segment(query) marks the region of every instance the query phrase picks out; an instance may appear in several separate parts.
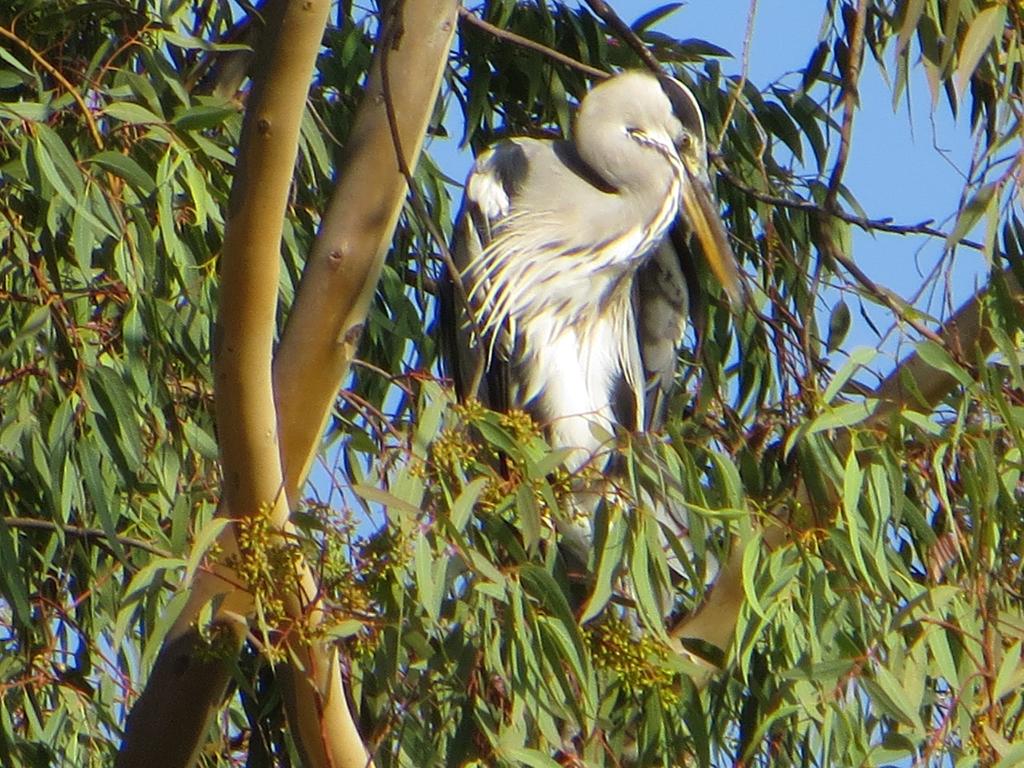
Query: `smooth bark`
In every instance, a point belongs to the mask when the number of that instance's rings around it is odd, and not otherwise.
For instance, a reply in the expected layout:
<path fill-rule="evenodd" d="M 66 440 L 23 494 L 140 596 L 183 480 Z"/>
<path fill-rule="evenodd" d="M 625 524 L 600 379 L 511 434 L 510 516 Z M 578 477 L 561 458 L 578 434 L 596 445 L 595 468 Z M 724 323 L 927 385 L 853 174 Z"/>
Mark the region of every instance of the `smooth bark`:
<path fill-rule="evenodd" d="M 347 160 L 306 270 L 270 377 L 281 229 L 306 91 L 294 83 L 309 83 L 328 3 L 279 4 L 281 16 L 271 18 L 260 60 L 264 63 L 247 111 L 222 265 L 220 347 L 215 368 L 218 419 L 225 484 L 221 514 L 268 514 L 278 530 L 290 531 L 287 517 L 303 484 L 338 389 L 350 363 L 407 190 L 404 171 L 415 166 L 433 108 L 455 28 L 456 3 L 451 0 L 410 0 L 395 5 L 385 21 L 363 101 L 347 146 Z M 210 716 L 217 711 L 252 609 L 252 600 L 220 557 L 220 564 L 197 575 L 187 604 L 159 656 L 148 685 L 131 715 L 118 765 L 192 765 L 201 747 Z M 288 633 L 290 663 L 283 666 L 289 721 L 308 765 L 362 768 L 370 763 L 347 705 L 336 652 L 329 644 L 312 640 L 323 617 L 314 604 L 315 578 L 303 563 L 296 574 L 295 587 L 284 594 L 287 617 L 310 631 Z M 195 653 L 205 647 L 196 622 L 202 609 L 212 601 L 216 608 L 211 628 L 223 627 L 217 658 L 200 662 Z M 238 552 L 230 526 L 218 542 L 227 556 Z M 386 59 L 393 123 L 388 119 L 381 66 Z M 166 749 L 168 732 L 182 748 Z M 392 127 L 402 151 L 400 162 Z"/>
<path fill-rule="evenodd" d="M 280 240 L 307 93 L 330 7 L 330 0 L 277 0 L 266 5 L 268 21 L 261 43 L 261 56 L 244 121 L 221 258 L 218 324 L 214 368 L 219 445 L 223 477 L 221 513 L 230 509 L 235 516 L 269 514 L 276 520 L 287 519 L 271 372 L 280 263 Z M 245 634 L 253 597 L 236 582 L 229 568 L 222 566 L 197 574 L 187 604 L 169 634 L 144 690 L 129 716 L 116 765 L 164 768 L 193 765 L 199 754 L 213 714 L 218 710 Z M 214 611 L 210 627 L 200 628 L 196 620 L 204 606 L 212 602 Z M 221 541 L 226 556 L 237 553 L 231 528 Z M 203 630 L 217 638 L 213 648 L 203 637 Z"/>
<path fill-rule="evenodd" d="M 455 29 L 458 4 L 455 0 L 407 0 L 394 5 L 381 33 L 364 97 L 348 140 L 340 178 L 304 272 L 273 368 L 287 496 L 295 502 L 319 447 L 326 422 L 352 359 L 407 192 L 404 171 L 416 165 L 437 96 Z M 302 660 L 303 670 L 293 665 L 284 670 L 287 684 L 285 700 L 290 720 L 309 765 L 360 768 L 367 760 L 345 700 L 336 651 L 325 643 L 304 644 L 292 643 L 292 657 Z M 306 620 L 314 628 L 322 618 L 315 609 Z M 390 123 L 386 100 L 392 103 L 394 124 Z M 393 134 L 397 135 L 403 159 L 400 163 Z M 387 94 L 381 66 L 387 64 Z"/>

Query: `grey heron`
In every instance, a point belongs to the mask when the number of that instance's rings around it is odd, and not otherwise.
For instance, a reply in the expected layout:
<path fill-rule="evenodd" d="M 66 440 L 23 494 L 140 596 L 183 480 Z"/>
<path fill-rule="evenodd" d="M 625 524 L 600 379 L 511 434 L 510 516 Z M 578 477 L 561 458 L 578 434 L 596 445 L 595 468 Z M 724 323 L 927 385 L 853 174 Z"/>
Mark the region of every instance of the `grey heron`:
<path fill-rule="evenodd" d="M 545 429 L 552 447 L 571 449 L 566 464 L 573 471 L 589 463 L 605 469 L 611 453 L 610 437 L 617 430 L 656 430 L 664 417 L 664 397 L 671 385 L 686 324 L 689 259 L 700 253 L 731 297 L 739 294 L 738 270 L 713 200 L 708 174 L 706 138 L 702 114 L 694 95 L 675 78 L 630 70 L 597 84 L 580 102 L 571 140 L 507 139 L 480 154 L 467 180 L 453 256 L 470 316 L 449 293 L 441 312 L 448 333 L 447 370 L 462 398 L 475 395 L 493 410 L 524 409 Z M 667 524 L 679 531 L 685 524 L 677 519 Z"/>

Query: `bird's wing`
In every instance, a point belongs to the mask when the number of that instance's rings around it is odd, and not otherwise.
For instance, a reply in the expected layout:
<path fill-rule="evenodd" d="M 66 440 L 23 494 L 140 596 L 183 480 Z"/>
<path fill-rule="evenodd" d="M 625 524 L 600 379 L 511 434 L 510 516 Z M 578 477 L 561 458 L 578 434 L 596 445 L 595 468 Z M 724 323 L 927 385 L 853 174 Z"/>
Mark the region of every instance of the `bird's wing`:
<path fill-rule="evenodd" d="M 689 233 L 677 223 L 649 261 L 638 272 L 634 285 L 633 299 L 638 339 L 646 383 L 644 432 L 657 432 L 664 425 L 669 397 L 674 386 L 680 348 L 688 320 L 692 313 L 699 347 L 702 335 L 703 299 L 695 289 L 698 285 Z M 704 545 L 694 546 L 691 540 L 691 520 L 686 506 L 680 502 L 683 492 L 679 481 L 664 463 L 655 447 L 657 439 L 649 435 L 633 444 L 636 454 L 664 487 L 647 499 L 663 527 L 663 540 L 667 549 L 668 563 L 676 576 L 699 583 L 709 583 L 717 573 L 718 565 L 713 555 L 704 553 Z M 694 552 L 699 547 L 705 559 L 703 573 L 694 572 Z"/>
<path fill-rule="evenodd" d="M 664 424 L 668 400 L 674 383 L 679 350 L 686 328 L 690 302 L 689 287 L 693 285 L 692 275 L 687 274 L 692 268 L 692 260 L 686 235 L 677 224 L 656 250 L 652 257 L 638 272 L 634 285 L 633 302 L 639 346 L 646 385 L 644 431 L 656 431 Z"/>
<path fill-rule="evenodd" d="M 509 366 L 506 352 L 498 348 L 492 355 L 478 335 L 476 318 L 472 318 L 467 300 L 467 289 L 461 282 L 461 276 L 471 264 L 477 261 L 491 240 L 497 224 L 511 212 L 514 198 L 528 166 L 523 149 L 516 141 L 507 141 L 496 145 L 479 156 L 467 180 L 462 208 L 456 223 L 452 253 L 454 263 L 461 275 L 452 275 L 446 268 L 440 282 L 440 326 L 442 356 L 446 375 L 453 379 L 460 401 L 475 396 L 494 410 L 509 410 Z"/>

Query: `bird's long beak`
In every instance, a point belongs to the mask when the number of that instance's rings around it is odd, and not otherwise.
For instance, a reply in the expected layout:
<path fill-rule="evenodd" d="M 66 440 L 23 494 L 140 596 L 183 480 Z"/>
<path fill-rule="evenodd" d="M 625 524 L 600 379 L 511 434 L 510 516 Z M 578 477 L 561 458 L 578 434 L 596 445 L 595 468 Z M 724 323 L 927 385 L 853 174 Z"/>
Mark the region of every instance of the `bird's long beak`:
<path fill-rule="evenodd" d="M 739 307 L 742 303 L 743 290 L 740 281 L 736 258 L 731 249 L 721 219 L 702 178 L 693 175 L 687 168 L 686 173 L 686 183 L 682 185 L 682 213 L 697 240 L 698 245 L 714 275 L 718 279 L 734 307 Z"/>

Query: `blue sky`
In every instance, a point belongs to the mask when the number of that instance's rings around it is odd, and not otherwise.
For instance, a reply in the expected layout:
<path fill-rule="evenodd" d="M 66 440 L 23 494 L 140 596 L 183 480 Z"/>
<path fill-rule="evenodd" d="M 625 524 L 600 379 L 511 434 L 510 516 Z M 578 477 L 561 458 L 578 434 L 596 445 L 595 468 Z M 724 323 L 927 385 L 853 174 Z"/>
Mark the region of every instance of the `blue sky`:
<path fill-rule="evenodd" d="M 908 92 L 894 112 L 890 88 L 876 63 L 868 57 L 861 78 L 861 109 L 857 114 L 851 155 L 844 180 L 871 218 L 891 217 L 896 223 L 911 224 L 933 219 L 938 227 L 947 231 L 958 205 L 973 147 L 968 126 L 956 123 L 943 99 L 933 114 L 929 90 L 920 71 L 912 72 Z M 826 4 L 823 0 L 763 0 L 757 3 L 747 77 L 761 89 L 779 79 L 795 87 L 800 81 L 793 73 L 803 67 L 820 36 Z M 922 287 L 924 277 L 942 255 L 943 244 L 938 241 L 884 234 L 870 235 L 855 229 L 853 259 L 878 283 L 910 301 Z M 734 56 L 720 62 L 726 76 L 742 72 L 743 43 L 752 0 L 688 0 L 674 13 L 661 21 L 654 29 L 675 37 L 704 39 L 730 51 Z M 881 343 L 860 317 L 857 305 L 849 300 L 854 322 L 846 347 L 865 346 L 880 347 L 887 355 L 875 362 L 878 369 L 885 371 L 908 350 L 897 332 Z M 986 265 L 981 254 L 961 253 L 951 286 L 954 304 L 959 304 L 973 293 Z M 472 159 L 435 141 L 429 149 L 453 178 L 463 179 Z M 619 0 L 611 4 L 629 22 L 663 3 L 650 0 Z M 928 302 L 928 294 L 912 303 L 940 317 L 944 311 L 941 291 Z M 869 306 L 871 320 L 884 332 L 892 325 L 888 311 Z M 829 309 L 839 296 L 826 294 L 822 296 L 821 319 L 826 323 Z M 892 50 L 884 63 L 892 69 Z"/>
<path fill-rule="evenodd" d="M 855 119 L 852 149 L 844 180 L 870 218 L 892 217 L 896 223 L 911 224 L 934 218 L 937 227 L 948 232 L 961 196 L 974 145 L 966 119 L 954 120 L 943 97 L 933 111 L 929 89 L 920 70 L 912 70 L 907 92 L 894 112 L 891 89 L 876 62 L 868 55 L 861 76 L 861 107 Z M 826 4 L 822 0 L 761 0 L 756 6 L 747 77 L 760 88 L 803 67 L 820 36 Z M 943 255 L 942 241 L 885 234 L 871 235 L 854 229 L 852 258 L 872 279 L 910 301 L 922 287 L 925 276 Z M 732 52 L 734 57 L 721 62 L 725 74 L 738 74 L 742 68 L 743 43 L 752 0 L 690 0 L 658 28 L 673 36 L 703 38 Z M 903 335 L 895 332 L 881 343 L 861 317 L 852 301 L 853 325 L 845 347 L 865 346 L 878 347 L 886 354 L 872 365 L 884 373 L 909 350 Z M 955 306 L 973 294 L 986 269 L 983 256 L 975 252 L 960 252 L 948 286 Z M 942 291 L 932 295 L 927 292 L 912 304 L 941 317 L 949 312 L 942 302 Z M 633 18 L 657 4 L 636 0 L 616 6 L 625 17 Z M 883 332 L 894 324 L 888 311 L 871 307 L 869 315 Z M 820 312 L 824 321 L 832 299 L 825 294 Z M 895 70 L 892 49 L 883 61 L 890 72 Z M 800 82 L 790 74 L 790 85 Z"/>

